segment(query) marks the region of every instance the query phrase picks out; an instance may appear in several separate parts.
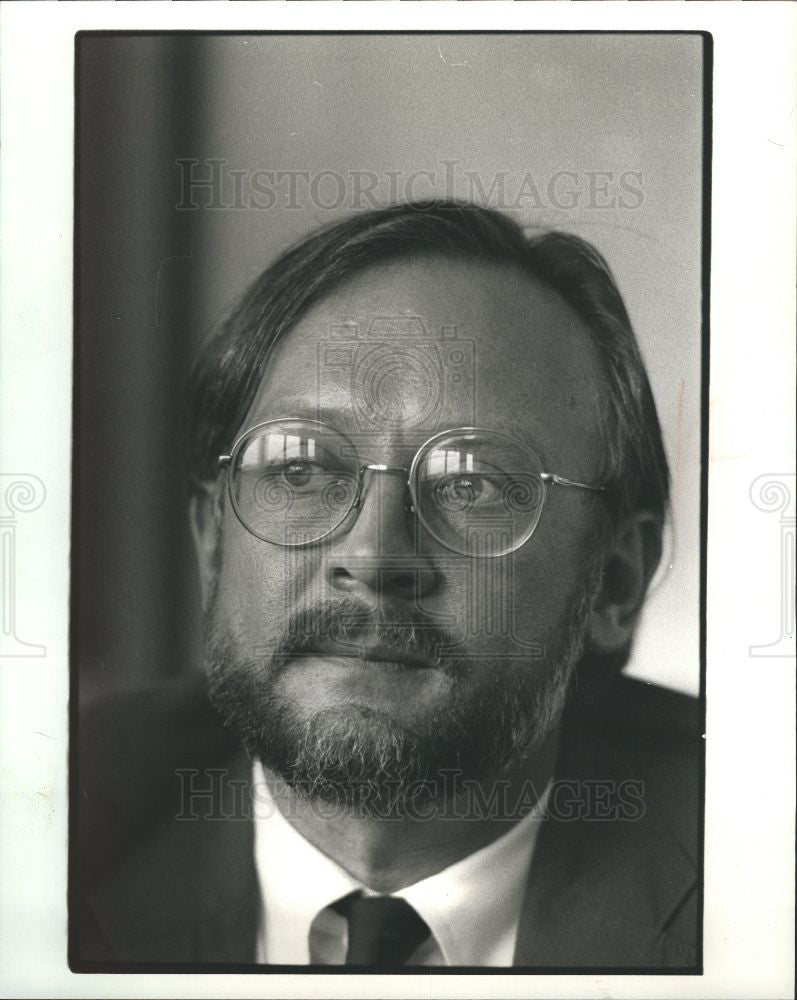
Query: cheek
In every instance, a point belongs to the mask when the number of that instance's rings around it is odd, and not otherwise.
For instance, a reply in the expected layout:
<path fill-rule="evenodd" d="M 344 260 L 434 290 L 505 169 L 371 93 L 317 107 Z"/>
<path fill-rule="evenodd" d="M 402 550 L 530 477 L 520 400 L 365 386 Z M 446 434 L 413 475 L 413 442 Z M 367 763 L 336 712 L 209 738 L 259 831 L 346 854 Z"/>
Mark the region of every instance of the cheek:
<path fill-rule="evenodd" d="M 290 549 L 269 544 L 256 538 L 243 529 L 233 517 L 233 524 L 227 516 L 223 526 L 221 560 L 217 600 L 226 620 L 237 633 L 254 642 L 281 632 L 285 622 L 318 577 L 319 558 L 310 550 Z"/>
<path fill-rule="evenodd" d="M 580 600 L 591 561 L 591 531 L 583 519 L 565 518 L 564 512 L 545 510 L 545 520 L 527 545 L 512 554 L 511 586 L 514 620 L 517 638 L 527 641 L 544 641 L 568 616 L 575 600 Z"/>

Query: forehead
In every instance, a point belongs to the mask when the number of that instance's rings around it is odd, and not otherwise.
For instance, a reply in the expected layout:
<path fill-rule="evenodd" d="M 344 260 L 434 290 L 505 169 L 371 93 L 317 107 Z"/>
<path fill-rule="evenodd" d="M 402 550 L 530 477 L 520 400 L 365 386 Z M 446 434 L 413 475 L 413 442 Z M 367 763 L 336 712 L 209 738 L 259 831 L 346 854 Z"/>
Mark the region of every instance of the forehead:
<path fill-rule="evenodd" d="M 245 425 L 280 416 L 333 416 L 342 430 L 384 435 L 426 435 L 455 426 L 476 425 L 518 433 L 544 457 L 569 457 L 565 471 L 587 464 L 596 443 L 600 390 L 599 366 L 588 330 L 559 295 L 511 267 L 490 264 L 433 259 L 382 265 L 360 273 L 314 306 L 276 348 Z"/>

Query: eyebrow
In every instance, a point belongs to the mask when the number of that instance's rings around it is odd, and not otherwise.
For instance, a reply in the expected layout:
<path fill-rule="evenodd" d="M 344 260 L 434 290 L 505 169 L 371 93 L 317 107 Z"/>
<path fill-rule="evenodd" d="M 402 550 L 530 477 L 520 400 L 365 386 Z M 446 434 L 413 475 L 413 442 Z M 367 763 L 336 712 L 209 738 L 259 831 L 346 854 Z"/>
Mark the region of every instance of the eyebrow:
<path fill-rule="evenodd" d="M 491 422 L 490 428 L 515 438 L 528 447 L 539 459 L 547 470 L 549 465 L 549 458 L 543 445 L 527 426 L 522 425 L 512 420 L 499 418 Z"/>

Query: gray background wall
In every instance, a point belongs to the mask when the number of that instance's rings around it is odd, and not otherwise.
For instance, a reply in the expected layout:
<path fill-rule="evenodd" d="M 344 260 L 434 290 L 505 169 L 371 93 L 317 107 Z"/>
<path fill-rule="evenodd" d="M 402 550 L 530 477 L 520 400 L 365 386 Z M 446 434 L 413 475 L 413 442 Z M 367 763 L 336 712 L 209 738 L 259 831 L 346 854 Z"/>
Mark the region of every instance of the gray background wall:
<path fill-rule="evenodd" d="M 392 196 L 451 194 L 500 206 L 524 224 L 562 228 L 593 240 L 615 271 L 648 364 L 673 470 L 674 542 L 670 567 L 651 596 L 630 671 L 672 687 L 698 690 L 700 295 L 702 148 L 702 39 L 684 35 L 392 35 L 274 36 L 82 37 L 78 44 L 78 423 L 77 645 L 83 694 L 190 668 L 197 661 L 197 601 L 177 467 L 179 395 L 197 344 L 274 255 L 313 227 Z M 186 184 L 214 175 L 216 190 Z"/>

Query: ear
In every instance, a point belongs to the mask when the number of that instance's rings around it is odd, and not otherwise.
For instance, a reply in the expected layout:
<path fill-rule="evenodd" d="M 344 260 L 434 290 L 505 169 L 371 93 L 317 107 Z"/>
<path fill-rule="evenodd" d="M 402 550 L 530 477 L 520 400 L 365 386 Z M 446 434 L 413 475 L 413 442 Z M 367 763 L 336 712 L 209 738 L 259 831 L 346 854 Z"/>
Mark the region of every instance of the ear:
<path fill-rule="evenodd" d="M 601 588 L 593 603 L 590 624 L 590 649 L 596 653 L 607 654 L 626 649 L 631 642 L 650 581 L 661 558 L 662 544 L 662 519 L 651 512 L 637 512 L 616 529 L 605 557 Z"/>
<path fill-rule="evenodd" d="M 200 582 L 203 607 L 207 605 L 213 579 L 218 570 L 219 564 L 221 524 L 222 513 L 220 496 L 222 492 L 216 483 L 203 483 L 195 486 L 189 500 L 189 517 Z"/>

